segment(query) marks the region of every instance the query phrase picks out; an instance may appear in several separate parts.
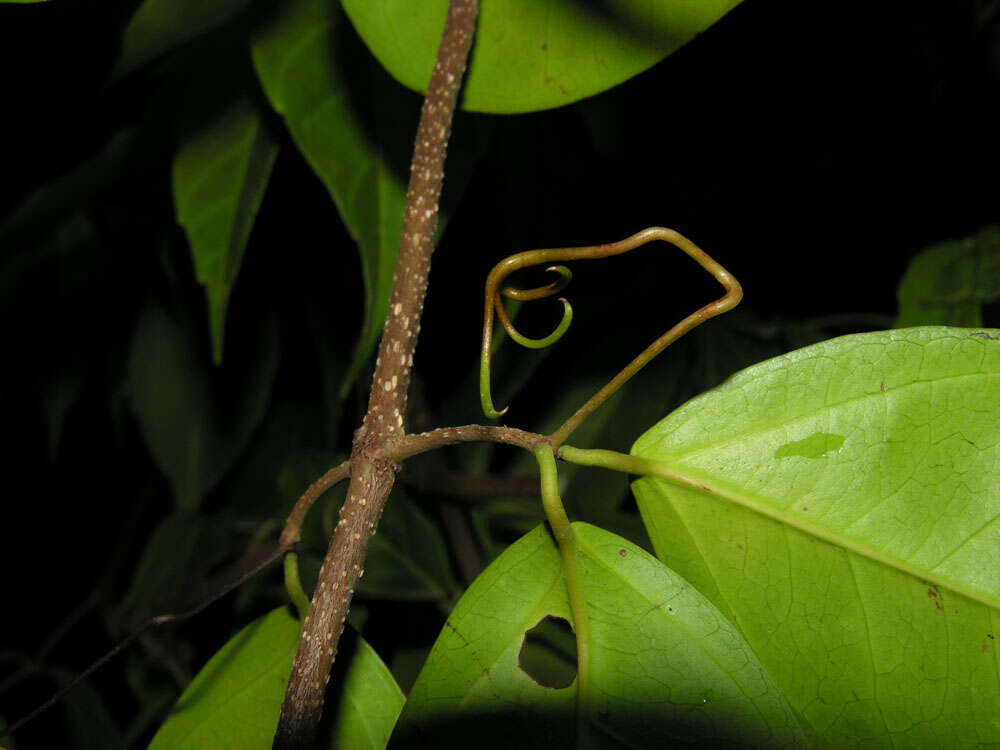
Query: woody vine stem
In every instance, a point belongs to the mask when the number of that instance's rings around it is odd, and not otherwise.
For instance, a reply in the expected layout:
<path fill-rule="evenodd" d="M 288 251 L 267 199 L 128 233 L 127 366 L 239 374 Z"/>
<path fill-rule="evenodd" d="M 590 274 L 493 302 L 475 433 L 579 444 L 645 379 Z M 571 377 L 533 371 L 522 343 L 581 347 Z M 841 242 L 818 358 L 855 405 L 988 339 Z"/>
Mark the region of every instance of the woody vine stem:
<path fill-rule="evenodd" d="M 350 460 L 350 486 L 303 626 L 274 741 L 273 748 L 312 748 L 322 710 L 323 695 L 357 579 L 363 574 L 364 557 L 396 475 L 396 463 L 382 450 L 389 441 L 402 435 L 412 360 L 425 297 L 443 177 L 443 166 L 457 97 L 471 47 L 478 10 L 478 0 L 451 0 L 445 25 L 420 118 L 411 168 L 400 246 L 387 317 L 379 349 L 368 406 L 361 428 L 356 432 Z"/>
<path fill-rule="evenodd" d="M 563 265 L 549 268 L 561 277 L 547 286 L 524 290 L 501 285 L 507 275 L 519 269 L 545 263 L 613 257 L 659 239 L 677 246 L 713 275 L 726 290 L 726 295 L 693 313 L 661 336 L 551 435 L 543 435 L 507 427 L 474 425 L 442 428 L 411 436 L 404 432 L 408 385 L 426 290 L 444 172 L 444 160 L 458 94 L 472 42 L 478 10 L 478 0 L 451 0 L 441 41 L 418 126 L 405 209 L 402 236 L 386 322 L 377 357 L 367 412 L 355 436 L 350 459 L 318 479 L 296 504 L 281 535 L 280 548 L 290 550 L 298 541 L 303 520 L 313 502 L 327 489 L 348 476 L 351 482 L 310 603 L 307 608 L 273 746 L 282 750 L 313 747 L 322 710 L 323 696 L 357 581 L 362 575 L 365 557 L 402 459 L 442 446 L 465 441 L 488 441 L 514 444 L 534 453 L 541 468 L 543 502 L 567 568 L 578 641 L 585 640 L 585 618 L 582 597 L 574 594 L 572 531 L 555 490 L 555 457 L 570 458 L 570 446 L 562 456 L 559 449 L 571 432 L 595 409 L 665 347 L 702 322 L 735 306 L 743 296 L 739 285 L 729 273 L 695 245 L 672 229 L 650 228 L 619 242 L 591 247 L 538 250 L 518 254 L 498 264 L 487 280 L 481 370 L 481 394 L 485 415 L 494 419 L 502 414 L 493 407 L 489 378 L 494 308 L 504 329 L 517 343 L 535 348 L 552 344 L 568 329 L 573 309 L 563 298 L 564 319 L 553 333 L 538 341 L 521 336 L 508 318 L 501 297 L 528 302 L 554 295 L 566 286 L 571 275 Z M 289 557 L 285 565 L 289 590 L 300 611 L 306 609 L 306 599 L 299 586 L 295 557 Z M 615 463 L 584 454 L 599 463 Z"/>

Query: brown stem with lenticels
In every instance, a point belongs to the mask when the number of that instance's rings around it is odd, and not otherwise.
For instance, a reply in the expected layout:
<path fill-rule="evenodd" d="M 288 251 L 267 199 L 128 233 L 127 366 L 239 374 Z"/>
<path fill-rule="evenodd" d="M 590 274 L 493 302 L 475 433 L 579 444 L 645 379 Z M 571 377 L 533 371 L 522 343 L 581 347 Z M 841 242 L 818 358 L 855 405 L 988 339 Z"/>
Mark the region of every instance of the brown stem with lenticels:
<path fill-rule="evenodd" d="M 364 558 L 395 477 L 397 465 L 385 450 L 387 444 L 402 436 L 410 372 L 425 297 L 444 171 L 444 161 L 457 97 L 471 47 L 478 10 L 478 0 L 451 0 L 441 41 L 418 126 L 407 197 L 401 242 L 387 317 L 377 359 L 367 413 L 356 435 L 350 459 L 350 485 L 302 630 L 273 745 L 274 748 L 312 748 L 322 711 L 323 696 L 354 590 L 363 569 Z"/>

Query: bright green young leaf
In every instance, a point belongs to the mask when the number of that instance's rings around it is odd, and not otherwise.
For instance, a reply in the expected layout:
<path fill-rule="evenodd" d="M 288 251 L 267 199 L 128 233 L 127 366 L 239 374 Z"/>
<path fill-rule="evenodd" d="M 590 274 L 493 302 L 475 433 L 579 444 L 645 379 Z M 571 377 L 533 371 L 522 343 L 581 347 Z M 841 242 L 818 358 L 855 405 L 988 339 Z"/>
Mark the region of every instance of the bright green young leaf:
<path fill-rule="evenodd" d="M 241 263 L 248 238 L 277 154 L 277 146 L 265 127 L 259 112 L 247 96 L 236 100 L 203 129 L 185 140 L 180 146 L 173 163 L 172 180 L 177 220 L 184 228 L 188 237 L 198 280 L 206 288 L 215 363 L 221 362 L 222 357 L 226 304 Z"/>
<path fill-rule="evenodd" d="M 282 606 L 244 628 L 216 653 L 189 685 L 150 745 L 150 750 L 239 748 L 243 750 L 265 749 L 271 746 L 299 635 L 299 622 Z M 405 700 L 387 668 L 364 640 L 347 636 L 338 656 L 338 665 L 330 684 L 327 709 L 334 717 L 333 735 L 324 742 L 323 747 L 366 750 L 382 750 Z"/>
<path fill-rule="evenodd" d="M 112 78 L 119 78 L 174 47 L 190 40 L 226 22 L 250 6 L 250 0 L 144 0 L 129 22 L 124 33 L 119 59 L 112 74 Z"/>
<path fill-rule="evenodd" d="M 401 233 L 405 192 L 404 175 L 390 168 L 381 135 L 391 140 L 393 131 L 415 121 L 416 106 L 410 116 L 399 118 L 375 109 L 381 99 L 388 107 L 400 97 L 383 95 L 386 83 L 359 45 L 348 41 L 339 25 L 343 23 L 336 4 L 319 0 L 289 0 L 278 7 L 267 25 L 260 29 L 252 45 L 253 63 L 270 104 L 285 120 L 296 145 L 327 187 L 349 232 L 358 242 L 367 297 L 361 337 L 352 365 L 344 381 L 348 387 L 376 345 L 386 314 Z M 406 129 L 406 140 L 412 141 L 415 124 Z M 374 134 L 365 121 L 375 118 Z"/>
<path fill-rule="evenodd" d="M 702 747 L 730 743 L 780 747 L 801 746 L 801 738 L 789 708 L 736 630 L 699 593 L 647 553 L 617 535 L 576 522 L 579 573 L 587 603 L 591 630 L 590 691 L 578 697 L 576 680 L 567 688 L 546 687 L 533 680 L 518 663 L 527 632 L 549 616 L 571 620 L 558 552 L 545 527 L 538 527 L 506 550 L 470 587 L 451 614 L 408 698 L 391 747 L 453 747 L 473 744 L 477 747 L 606 747 L 655 748 L 679 746 Z"/>
<path fill-rule="evenodd" d="M 983 325 L 982 310 L 984 303 L 1000 300 L 1000 226 L 989 226 L 982 229 L 977 235 L 934 245 L 917 255 L 908 268 L 898 289 L 899 313 L 895 325 L 900 328 L 918 325 L 945 325 L 975 327 Z"/>
<path fill-rule="evenodd" d="M 232 465 L 246 446 L 265 410 L 278 363 L 277 329 L 272 318 L 264 317 L 250 323 L 258 326 L 259 334 L 253 341 L 253 351 L 233 350 L 222 369 L 212 367 L 207 352 L 198 347 L 193 322 L 184 327 L 159 308 L 150 308 L 143 315 L 136 328 L 130 353 L 127 391 L 143 437 L 158 466 L 171 483 L 177 508 L 184 510 L 194 509 Z"/>
<path fill-rule="evenodd" d="M 677 410 L 637 440 L 632 454 L 654 461 L 675 479 L 641 478 L 633 486 L 657 555 L 700 590 L 737 625 L 800 718 L 814 745 L 840 747 L 864 742 L 878 747 L 983 746 L 1000 742 L 1000 663 L 995 639 L 1000 629 L 1000 529 L 1000 331 L 919 328 L 841 337 L 753 366 Z"/>
<path fill-rule="evenodd" d="M 740 0 L 701 0 L 697 2 L 669 3 L 658 0 L 614 0 L 602 3 L 582 3 L 569 0 L 510 0 L 506 2 L 483 2 L 462 100 L 463 107 L 476 112 L 517 113 L 562 106 L 611 88 L 647 69 L 709 27 L 738 4 Z M 445 20 L 448 0 L 429 0 L 417 3 L 406 0 L 342 0 L 355 28 L 384 67 L 398 80 L 414 90 L 425 91 Z"/>

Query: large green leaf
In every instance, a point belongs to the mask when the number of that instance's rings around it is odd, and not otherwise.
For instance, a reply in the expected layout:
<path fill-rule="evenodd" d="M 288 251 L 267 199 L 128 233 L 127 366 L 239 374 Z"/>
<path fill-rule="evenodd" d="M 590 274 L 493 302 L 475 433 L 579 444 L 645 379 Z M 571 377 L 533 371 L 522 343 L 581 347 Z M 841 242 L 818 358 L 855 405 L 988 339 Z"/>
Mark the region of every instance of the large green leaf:
<path fill-rule="evenodd" d="M 791 712 L 737 631 L 693 588 L 643 550 L 620 537 L 587 524 L 577 523 L 578 567 L 590 622 L 590 689 L 578 697 L 576 680 L 567 688 L 548 688 L 534 681 L 518 663 L 527 632 L 549 616 L 571 620 L 558 552 L 545 527 L 538 527 L 506 550 L 469 588 L 449 618 L 408 698 L 392 747 L 417 745 L 429 747 L 608 747 L 652 748 L 737 743 L 791 748 L 802 741 Z"/>
<path fill-rule="evenodd" d="M 989 226 L 982 229 L 977 235 L 934 245 L 917 255 L 908 268 L 898 288 L 899 312 L 895 327 L 938 324 L 975 327 L 983 325 L 982 311 L 984 303 L 1000 300 L 1000 226 Z"/>
<path fill-rule="evenodd" d="M 214 655 L 185 691 L 150 745 L 151 750 L 204 748 L 214 750 L 225 747 L 247 750 L 270 748 L 299 635 L 299 624 L 283 606 L 244 628 Z M 384 747 L 405 699 L 387 668 L 363 639 L 347 637 L 338 657 L 339 668 L 331 684 L 332 699 L 326 708 L 334 717 L 333 736 L 325 740 L 324 747 L 379 750 Z"/>
<path fill-rule="evenodd" d="M 160 308 L 150 308 L 142 316 L 134 334 L 130 356 L 127 390 L 144 439 L 160 469 L 170 481 L 178 509 L 194 509 L 232 465 L 246 446 L 265 410 L 278 364 L 278 342 L 276 326 L 272 318 L 264 317 L 250 323 L 258 326 L 259 334 L 252 341 L 253 349 L 235 349 L 222 369 L 212 368 L 207 353 L 200 349 L 191 324 L 181 325 Z"/>
<path fill-rule="evenodd" d="M 356 44 L 352 45 L 338 27 L 343 22 L 335 4 L 324 0 L 290 0 L 282 5 L 256 35 L 252 47 L 253 62 L 265 92 L 273 108 L 284 117 L 296 145 L 328 189 L 350 234 L 358 242 L 367 297 L 361 339 L 345 383 L 351 383 L 375 346 L 385 318 L 401 233 L 405 194 L 404 173 L 391 169 L 382 139 L 393 140 L 394 132 L 404 127 L 409 142 L 415 132 L 415 109 L 407 118 L 376 110 L 377 106 L 390 106 L 400 98 L 385 90 L 386 83 Z M 352 91 L 352 81 L 362 83 Z M 366 126 L 374 119 L 374 128 Z"/>
<path fill-rule="evenodd" d="M 177 219 L 186 231 L 191 248 L 197 279 L 206 288 L 213 346 L 213 357 L 217 364 L 222 358 L 225 313 L 229 294 L 238 272 L 248 238 L 277 154 L 277 145 L 270 136 L 257 109 L 248 96 L 237 99 L 200 130 L 183 141 L 173 162 L 172 179 Z"/>
<path fill-rule="evenodd" d="M 1000 664 L 994 639 L 1000 625 L 1000 491 L 996 482 L 1000 453 L 1000 331 L 920 328 L 840 337 L 749 368 L 677 410 L 638 439 L 632 453 L 654 461 L 669 479 L 644 477 L 633 484 L 657 556 L 695 586 L 738 625 L 818 746 L 970 746 L 1000 742 Z"/>
<path fill-rule="evenodd" d="M 500 113 L 525 112 L 561 106 L 608 89 L 645 70 L 692 39 L 736 6 L 740 0 L 701 0 L 697 2 L 668 3 L 661 0 L 611 0 L 599 3 L 583 3 L 570 0 L 510 0 L 482 3 L 470 65 L 463 91 L 463 107 L 473 111 Z M 358 32 L 384 67 L 400 82 L 418 91 L 426 90 L 445 19 L 448 0 L 428 0 L 418 3 L 407 0 L 343 0 L 343 4 Z"/>

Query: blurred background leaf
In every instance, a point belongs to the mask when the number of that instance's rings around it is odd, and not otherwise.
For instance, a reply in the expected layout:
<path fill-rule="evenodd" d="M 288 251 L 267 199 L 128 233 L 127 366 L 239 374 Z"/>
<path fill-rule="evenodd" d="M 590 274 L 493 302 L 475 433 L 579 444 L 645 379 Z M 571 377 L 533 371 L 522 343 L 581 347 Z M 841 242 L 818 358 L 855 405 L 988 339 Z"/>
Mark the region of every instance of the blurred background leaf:
<path fill-rule="evenodd" d="M 278 361 L 278 339 L 274 322 L 263 317 L 253 351 L 243 352 L 243 361 L 227 362 L 227 368 L 217 372 L 212 369 L 207 352 L 199 349 L 189 330 L 172 320 L 163 309 L 149 308 L 137 326 L 130 359 L 128 389 L 130 400 L 143 435 L 159 466 L 171 483 L 177 508 L 193 510 L 222 477 L 244 449 L 266 408 Z"/>
<path fill-rule="evenodd" d="M 907 327 L 921 325 L 948 325 L 960 327 L 980 327 L 984 325 L 983 306 L 1000 301 L 1000 226 L 987 226 L 973 236 L 937 244 L 925 250 L 915 257 L 907 269 L 898 289 L 899 310 L 895 327 Z"/>
<path fill-rule="evenodd" d="M 119 59 L 112 74 L 113 79 L 122 77 L 167 51 L 227 22 L 250 5 L 250 0 L 144 0 L 130 20 L 124 32 Z"/>

